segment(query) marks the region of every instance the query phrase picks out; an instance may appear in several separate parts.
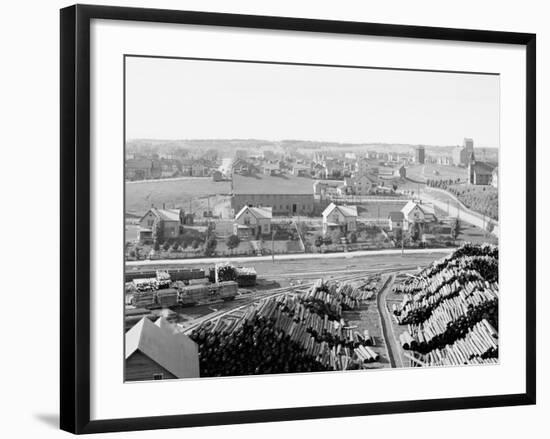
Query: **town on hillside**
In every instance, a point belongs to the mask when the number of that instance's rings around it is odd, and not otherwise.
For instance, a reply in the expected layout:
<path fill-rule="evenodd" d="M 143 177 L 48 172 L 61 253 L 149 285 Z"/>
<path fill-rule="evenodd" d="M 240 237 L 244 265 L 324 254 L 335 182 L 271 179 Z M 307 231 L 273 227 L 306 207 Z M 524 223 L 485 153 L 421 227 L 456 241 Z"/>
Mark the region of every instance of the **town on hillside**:
<path fill-rule="evenodd" d="M 257 374 L 498 363 L 498 157 L 496 150 L 475 147 L 473 139 L 466 138 L 461 145 L 449 147 L 414 145 L 343 145 L 314 142 L 219 141 L 135 141 L 127 143 L 125 177 L 125 379 L 131 381 Z"/>
<path fill-rule="evenodd" d="M 226 157 L 222 148 L 177 148 L 168 144 L 128 147 L 126 165 L 126 260 L 146 260 L 347 252 L 376 249 L 453 247 L 462 242 L 498 241 L 498 156 L 475 150 L 473 140 L 466 138 L 462 145 L 439 152 L 433 147 L 433 153 L 423 146 L 412 146 L 403 152 L 363 151 L 332 148 L 327 150 L 283 147 L 265 149 L 259 145 L 235 150 L 232 156 Z"/>

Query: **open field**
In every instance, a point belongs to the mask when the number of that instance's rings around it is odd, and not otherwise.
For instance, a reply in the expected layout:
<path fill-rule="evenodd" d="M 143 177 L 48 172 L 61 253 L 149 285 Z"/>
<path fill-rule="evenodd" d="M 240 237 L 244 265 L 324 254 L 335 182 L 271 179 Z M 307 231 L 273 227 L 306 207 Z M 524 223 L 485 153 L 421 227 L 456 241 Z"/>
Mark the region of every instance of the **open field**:
<path fill-rule="evenodd" d="M 459 179 L 462 181 L 467 181 L 467 168 L 463 168 L 454 166 L 431 164 L 426 164 L 422 165 L 413 165 L 407 168 L 407 177 L 417 181 L 425 181 L 426 179 L 437 180 L 441 179 L 446 180 L 450 179 L 453 180 Z"/>
<path fill-rule="evenodd" d="M 136 182 L 125 185 L 125 211 L 143 214 L 153 205 L 161 208 L 164 202 L 167 208 L 180 207 L 188 210 L 190 200 L 197 200 L 202 197 L 215 194 L 229 194 L 231 190 L 231 183 L 228 181 L 214 182 L 210 177 L 198 177 L 194 178 L 173 180 L 152 180 L 141 182 Z M 201 199 L 201 205 L 207 202 L 205 198 L 203 203 Z M 210 201 L 215 205 L 214 199 Z M 192 205 L 192 209 L 198 208 Z"/>

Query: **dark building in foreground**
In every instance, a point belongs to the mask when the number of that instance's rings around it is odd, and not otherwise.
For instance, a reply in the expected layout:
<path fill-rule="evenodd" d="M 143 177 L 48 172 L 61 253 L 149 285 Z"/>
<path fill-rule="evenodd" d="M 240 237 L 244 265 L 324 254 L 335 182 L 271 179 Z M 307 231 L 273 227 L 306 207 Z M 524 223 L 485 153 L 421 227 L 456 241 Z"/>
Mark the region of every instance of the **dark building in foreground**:
<path fill-rule="evenodd" d="M 233 189 L 231 201 L 231 207 L 235 213 L 239 212 L 244 206 L 255 207 L 271 207 L 273 215 L 312 215 L 314 211 L 313 182 L 311 178 L 288 175 L 273 176 L 260 174 L 253 176 L 234 175 L 233 176 Z"/>
<path fill-rule="evenodd" d="M 196 377 L 200 377 L 198 350 L 198 345 L 186 335 L 176 332 L 174 327 L 163 318 L 159 318 L 155 323 L 144 317 L 126 333 L 125 356 L 125 380 L 130 381 L 157 380 Z"/>

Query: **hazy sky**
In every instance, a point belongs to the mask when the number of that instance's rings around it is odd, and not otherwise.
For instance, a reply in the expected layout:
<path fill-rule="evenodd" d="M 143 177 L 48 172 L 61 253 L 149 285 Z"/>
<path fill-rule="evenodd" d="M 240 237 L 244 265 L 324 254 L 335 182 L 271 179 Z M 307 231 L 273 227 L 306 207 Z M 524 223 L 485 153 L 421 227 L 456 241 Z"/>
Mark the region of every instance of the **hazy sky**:
<path fill-rule="evenodd" d="M 483 75 L 284 65 L 126 57 L 126 119 L 127 139 L 145 138 L 158 139 L 241 138 L 316 140 L 361 143 L 376 142 L 439 145 L 461 144 L 464 137 L 473 137 L 476 146 L 499 147 L 499 76 Z"/>

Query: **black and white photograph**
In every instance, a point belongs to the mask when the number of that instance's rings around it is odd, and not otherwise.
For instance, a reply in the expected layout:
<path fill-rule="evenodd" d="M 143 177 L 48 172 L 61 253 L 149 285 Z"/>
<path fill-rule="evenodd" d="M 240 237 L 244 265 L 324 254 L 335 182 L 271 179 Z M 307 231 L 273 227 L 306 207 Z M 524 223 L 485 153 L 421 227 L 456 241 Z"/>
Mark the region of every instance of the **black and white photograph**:
<path fill-rule="evenodd" d="M 435 0 L 395 0 L 391 2 L 250 0 L 95 0 L 85 3 L 31 1 L 6 3 L 1 28 L 6 68 L 2 69 L 3 134 L 2 313 L 3 404 L 2 437 L 53 439 L 69 434 L 164 439 L 275 439 L 348 437 L 430 439 L 545 437 L 550 406 L 550 380 L 543 380 L 550 325 L 545 325 L 549 232 L 546 222 L 550 184 L 548 136 L 549 102 L 550 31 L 546 3 L 464 0 L 453 5 Z"/>
<path fill-rule="evenodd" d="M 242 60 L 165 57 L 124 55 L 124 283 L 119 287 L 124 299 L 124 378 L 126 382 L 256 375 L 342 372 L 373 373 L 392 368 L 487 367 L 499 364 L 499 191 L 500 75 L 493 72 L 438 71 L 346 65 L 322 65 Z"/>

